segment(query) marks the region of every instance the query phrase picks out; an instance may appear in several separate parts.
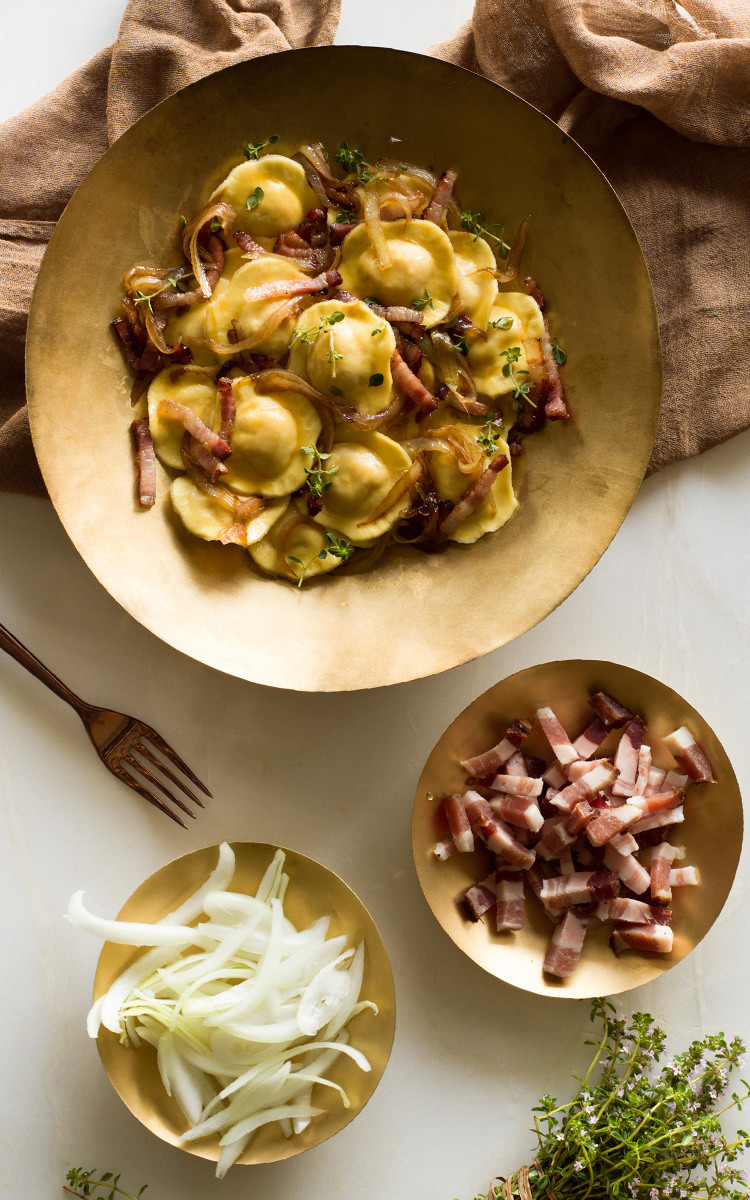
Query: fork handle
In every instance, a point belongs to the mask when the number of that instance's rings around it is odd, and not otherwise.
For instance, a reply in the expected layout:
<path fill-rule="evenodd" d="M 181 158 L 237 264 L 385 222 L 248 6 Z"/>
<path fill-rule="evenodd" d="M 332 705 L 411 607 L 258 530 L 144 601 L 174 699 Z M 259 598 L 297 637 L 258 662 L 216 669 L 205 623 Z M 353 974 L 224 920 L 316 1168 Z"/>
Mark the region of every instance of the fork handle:
<path fill-rule="evenodd" d="M 73 707 L 80 716 L 90 711 L 90 706 L 73 692 L 8 630 L 0 624 L 0 647 L 57 695 Z"/>

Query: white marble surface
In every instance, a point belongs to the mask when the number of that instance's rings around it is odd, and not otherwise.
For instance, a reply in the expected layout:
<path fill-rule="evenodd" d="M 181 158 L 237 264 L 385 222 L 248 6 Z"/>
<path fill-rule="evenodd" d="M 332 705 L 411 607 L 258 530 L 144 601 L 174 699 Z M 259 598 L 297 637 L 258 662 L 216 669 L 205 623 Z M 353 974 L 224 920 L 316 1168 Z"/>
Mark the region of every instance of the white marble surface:
<path fill-rule="evenodd" d="M 493 981 L 454 948 L 431 917 L 418 889 L 410 856 L 409 829 L 413 790 L 425 757 L 445 726 L 476 694 L 515 669 L 566 655 L 611 658 L 650 672 L 680 690 L 702 711 L 724 741 L 743 786 L 749 781 L 750 535 L 747 517 L 750 434 L 647 481 L 609 551 L 577 592 L 543 623 L 511 646 L 443 676 L 369 694 L 312 696 L 268 690 L 221 676 L 160 644 L 113 603 L 75 553 L 48 502 L 0 495 L 0 618 L 77 691 L 150 720 L 185 754 L 216 794 L 207 811 L 185 835 L 111 778 L 98 763 L 74 714 L 11 661 L 0 656 L 0 836 L 5 851 L 0 881 L 4 960 L 2 1014 L 5 1039 L 0 1172 L 1 1200 L 58 1198 L 65 1168 L 81 1164 L 123 1171 L 123 1182 L 148 1183 L 150 1200 L 287 1199 L 469 1200 L 497 1171 L 525 1160 L 529 1107 L 541 1092 L 565 1093 L 569 1073 L 580 1066 L 587 1005 L 526 996 Z M 208 1164 L 165 1146 L 138 1126 L 110 1088 L 83 1026 L 99 946 L 60 919 L 72 891 L 83 886 L 94 909 L 112 914 L 142 879 L 175 854 L 224 838 L 278 841 L 303 850 L 337 870 L 359 892 L 380 926 L 392 959 L 399 1007 L 395 1049 L 382 1083 L 364 1113 L 330 1143 L 282 1165 L 236 1170 L 218 1185 Z M 750 968 L 746 957 L 747 857 L 743 856 L 735 888 L 721 918 L 698 949 L 658 983 L 626 997 L 624 1009 L 647 1008 L 668 1024 L 673 1047 L 704 1030 L 720 1028 L 750 1035 Z M 45 91 L 115 34 L 119 1 L 9 4 L 5 2 L 6 71 L 0 76 L 0 116 L 8 115 Z M 388 42 L 419 51 L 467 16 L 468 0 L 345 1 L 340 41 Z"/>

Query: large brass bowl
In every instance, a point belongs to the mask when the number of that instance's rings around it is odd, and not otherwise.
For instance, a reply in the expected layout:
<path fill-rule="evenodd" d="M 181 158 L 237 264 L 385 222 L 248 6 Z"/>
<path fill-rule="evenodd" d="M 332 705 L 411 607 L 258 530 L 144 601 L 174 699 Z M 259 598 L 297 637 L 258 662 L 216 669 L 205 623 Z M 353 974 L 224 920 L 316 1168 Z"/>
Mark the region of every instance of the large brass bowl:
<path fill-rule="evenodd" d="M 301 690 L 335 691 L 392 684 L 442 671 L 495 649 L 528 630 L 567 597 L 593 567 L 617 531 L 640 485 L 653 444 L 660 402 L 660 347 L 652 290 L 640 248 L 623 209 L 603 175 L 575 143 L 531 106 L 481 77 L 431 58 L 386 49 L 330 47 L 281 53 L 236 65 L 189 86 L 148 113 L 111 147 L 77 191 L 59 222 L 43 262 L 30 314 L 27 358 L 30 417 L 37 456 L 54 505 L 73 542 L 96 577 L 124 608 L 160 638 L 204 663 L 252 681 Z M 533 437 L 516 473 L 521 507 L 506 528 L 469 548 L 454 546 L 432 558 L 406 548 L 389 554 L 367 575 L 334 573 L 303 588 L 258 576 L 244 550 L 199 542 L 182 531 L 170 510 L 167 474 L 160 467 L 156 510 L 136 510 L 130 440 L 129 376 L 108 326 L 126 268 L 142 260 L 168 265 L 174 257 L 180 214 L 193 215 L 240 154 L 244 141 L 280 134 L 278 150 L 292 153 L 302 141 L 357 144 L 369 158 L 395 153 L 419 164 L 458 168 L 461 203 L 514 231 L 527 212 L 534 216 L 522 267 L 538 279 L 548 299 L 553 327 L 569 355 L 564 378 L 574 420 Z"/>
<path fill-rule="evenodd" d="M 437 920 L 459 948 L 489 973 L 522 989 L 544 995 L 578 998 L 612 995 L 652 981 L 684 958 L 708 932 L 727 901 L 739 860 L 743 833 L 742 800 L 733 768 L 717 735 L 691 704 L 662 682 L 629 667 L 597 660 L 564 660 L 527 668 L 494 685 L 461 713 L 441 737 L 425 765 L 415 796 L 412 831 L 414 860 L 422 890 Z M 465 790 L 466 774 L 459 762 L 497 743 L 510 722 L 518 717 L 531 718 L 538 707 L 549 705 L 573 737 L 593 719 L 587 696 L 604 689 L 645 719 L 656 766 L 675 767 L 660 738 L 684 724 L 688 726 L 709 757 L 718 782 L 690 786 L 685 802 L 685 822 L 676 828 L 675 843 L 686 846 L 685 864 L 697 866 L 701 884 L 674 890 L 673 903 L 674 950 L 668 955 L 648 955 L 629 952 L 616 957 L 607 944 L 611 926 L 601 927 L 587 934 L 579 966 L 572 977 L 560 981 L 542 973 L 542 963 L 552 928 L 535 898 L 527 898 L 525 927 L 516 933 L 495 934 L 483 922 L 468 921 L 459 902 L 466 888 L 484 878 L 489 870 L 487 851 L 455 855 L 441 863 L 431 853 L 437 834 L 437 797 Z M 529 753 L 551 759 L 549 748 L 537 725 L 527 745 Z M 602 748 L 609 752 L 616 739 L 611 737 Z"/>
<path fill-rule="evenodd" d="M 378 1008 L 377 1015 L 366 1009 L 347 1024 L 351 1045 L 365 1053 L 372 1069 L 364 1073 L 350 1058 L 341 1055 L 327 1076 L 346 1089 L 351 1105 L 345 1109 L 336 1093 L 317 1084 L 312 1101 L 325 1109 L 302 1133 L 286 1139 L 277 1123 L 261 1127 L 237 1162 L 246 1165 L 283 1160 L 322 1143 L 346 1126 L 362 1110 L 378 1085 L 389 1059 L 395 1030 L 395 992 L 388 956 L 377 927 L 361 901 L 339 877 L 319 863 L 295 851 L 285 850 L 285 868 L 290 880 L 284 902 L 285 915 L 301 930 L 322 916 L 331 916 L 329 936 L 347 935 L 350 947 L 365 943 L 365 959 L 361 998 L 374 1001 Z M 101 1060 L 115 1090 L 131 1112 L 149 1130 L 173 1146 L 188 1123 L 174 1100 L 166 1095 L 157 1067 L 155 1050 L 144 1043 L 136 1049 L 122 1045 L 116 1035 L 102 1027 L 97 1042 Z M 117 916 L 123 920 L 155 922 L 174 910 L 203 884 L 217 863 L 218 846 L 209 846 L 168 863 L 138 887 Z M 261 843 L 233 843 L 237 866 L 229 890 L 253 895 L 277 847 Z M 142 950 L 106 942 L 101 954 L 94 983 L 94 999 L 103 994 Z M 180 1147 L 190 1154 L 216 1161 L 221 1153 L 217 1135 Z"/>

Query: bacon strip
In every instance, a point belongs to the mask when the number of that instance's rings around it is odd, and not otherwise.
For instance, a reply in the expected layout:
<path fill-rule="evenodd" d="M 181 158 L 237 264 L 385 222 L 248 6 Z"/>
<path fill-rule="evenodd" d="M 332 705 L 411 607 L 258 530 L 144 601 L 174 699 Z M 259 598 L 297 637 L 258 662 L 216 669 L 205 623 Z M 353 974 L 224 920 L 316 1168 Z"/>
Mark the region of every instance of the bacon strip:
<path fill-rule="evenodd" d="M 635 822 L 642 814 L 642 810 L 634 805 L 625 804 L 619 807 L 601 810 L 600 814 L 587 826 L 586 833 L 589 840 L 594 846 L 602 846 Z"/>
<path fill-rule="evenodd" d="M 457 171 L 450 169 L 442 174 L 434 190 L 431 200 L 423 212 L 421 219 L 439 224 L 443 217 L 451 199 L 454 185 L 457 178 Z"/>
<path fill-rule="evenodd" d="M 652 755 L 650 747 L 643 742 L 640 748 L 639 752 L 637 772 L 635 784 L 633 792 L 633 796 L 644 795 L 648 783 L 651 767 Z"/>
<path fill-rule="evenodd" d="M 475 842 L 468 816 L 461 795 L 454 794 L 446 798 L 443 803 L 444 812 L 456 850 L 463 853 L 471 853 L 475 847 Z"/>
<path fill-rule="evenodd" d="M 559 790 L 565 787 L 567 783 L 567 779 L 560 767 L 558 763 L 553 763 L 541 776 L 544 782 L 554 789 Z"/>
<path fill-rule="evenodd" d="M 473 832 L 483 840 L 491 851 L 499 855 L 512 865 L 526 868 L 532 865 L 535 860 L 535 852 L 525 847 L 515 839 L 506 825 L 494 815 L 490 806 L 477 792 L 469 791 L 463 799 Z"/>
<path fill-rule="evenodd" d="M 640 811 L 644 817 L 677 807 L 683 793 L 673 788 L 662 792 L 632 798 L 633 803 Z"/>
<path fill-rule="evenodd" d="M 658 792 L 665 781 L 666 773 L 662 768 L 657 768 L 652 766 L 649 773 L 644 793 L 647 796 Z"/>
<path fill-rule="evenodd" d="M 587 727 L 572 745 L 581 759 L 590 759 L 608 735 L 608 729 L 598 716 Z"/>
<path fill-rule="evenodd" d="M 429 391 L 418 377 L 406 364 L 398 350 L 394 350 L 391 360 L 391 370 L 393 380 L 397 387 L 405 393 L 421 411 L 427 413 L 432 411 L 439 405 L 436 397 Z"/>
<path fill-rule="evenodd" d="M 600 691 L 593 694 L 589 699 L 589 703 L 596 715 L 602 722 L 608 730 L 619 728 L 634 718 L 634 714 L 617 700 L 606 692 Z"/>
<path fill-rule="evenodd" d="M 571 874 L 558 876 L 545 880 L 541 888 L 540 899 L 551 908 L 567 907 L 616 897 L 619 893 L 620 885 L 616 875 L 609 870 L 597 871 L 575 872 Z"/>
<path fill-rule="evenodd" d="M 656 924 L 667 925 L 671 922 L 672 914 L 671 909 L 650 905 L 641 901 L 623 897 L 619 897 L 600 902 L 597 909 L 597 916 L 603 921 L 609 920 L 634 924 Z"/>
<path fill-rule="evenodd" d="M 491 461 L 475 484 L 469 488 L 467 492 L 442 521 L 441 530 L 445 536 L 450 536 L 480 505 L 489 493 L 499 472 L 509 465 L 509 458 L 505 455 L 499 455 Z"/>
<path fill-rule="evenodd" d="M 505 775 L 513 775 L 523 777 L 531 777 L 531 773 L 528 771 L 525 759 L 519 751 L 516 751 L 507 762 Z"/>
<path fill-rule="evenodd" d="M 562 386 L 553 350 L 547 321 L 545 316 L 544 321 L 544 333 L 542 339 L 542 348 L 544 360 L 544 366 L 547 376 L 547 383 L 544 395 L 544 408 L 545 416 L 551 420 L 564 420 L 569 418 L 569 413 L 564 398 Z"/>
<path fill-rule="evenodd" d="M 487 879 L 480 883 L 472 886 L 464 892 L 464 899 L 469 910 L 471 918 L 476 921 L 496 903 L 495 883 L 495 873 L 493 872 Z"/>
<path fill-rule="evenodd" d="M 462 761 L 461 765 L 469 774 L 482 777 L 496 771 L 507 762 L 515 752 L 524 742 L 531 731 L 531 725 L 527 720 L 520 719 L 512 723 L 499 743 L 484 753 Z"/>
<path fill-rule="evenodd" d="M 635 822 L 630 828 L 629 832 L 635 836 L 654 829 L 684 822 L 684 810 L 681 806 L 667 810 L 663 810 Z"/>
<path fill-rule="evenodd" d="M 671 889 L 669 881 L 670 873 L 674 860 L 677 855 L 677 849 L 665 841 L 653 848 L 650 867 L 650 887 L 652 899 L 660 903 L 668 903 L 671 899 Z"/>
<path fill-rule="evenodd" d="M 557 794 L 551 802 L 563 811 L 570 812 L 580 800 L 590 798 L 610 785 L 616 776 L 615 770 L 609 763 L 605 762 L 595 766 L 584 774 L 575 782 L 570 784 Z"/>
<path fill-rule="evenodd" d="M 583 799 L 574 806 L 566 825 L 567 831 L 575 836 L 583 830 L 597 815 L 597 810 L 590 805 L 587 800 Z"/>
<path fill-rule="evenodd" d="M 168 399 L 159 401 L 158 410 L 159 416 L 176 420 L 202 445 L 221 460 L 227 458 L 231 452 L 229 446 L 216 434 L 208 428 L 192 410 L 183 405 Z"/>
<path fill-rule="evenodd" d="M 533 277 L 529 276 L 524 278 L 524 287 L 526 291 L 534 300 L 543 312 L 547 304 L 542 293 Z"/>
<path fill-rule="evenodd" d="M 532 798 L 517 795 L 507 794 L 490 801 L 490 807 L 499 817 L 510 824 L 524 828 L 536 833 L 540 831 L 544 824 L 544 819 L 536 801 Z"/>
<path fill-rule="evenodd" d="M 138 474 L 137 485 L 139 504 L 146 509 L 155 505 L 156 495 L 156 460 L 153 440 L 148 423 L 144 418 L 132 421 L 131 430 L 135 446 L 135 457 Z"/>
<path fill-rule="evenodd" d="M 433 847 L 432 853 L 435 858 L 441 861 L 445 861 L 455 853 L 456 849 L 452 838 L 448 838 L 436 843 Z"/>
<path fill-rule="evenodd" d="M 646 891 L 650 883 L 650 877 L 648 871 L 637 861 L 633 855 L 621 855 L 610 845 L 606 845 L 604 856 L 604 863 L 607 868 L 616 874 L 622 883 L 638 896 Z"/>
<path fill-rule="evenodd" d="M 667 925 L 631 925 L 618 922 L 610 938 L 610 944 L 613 950 L 618 954 L 627 949 L 634 949 L 641 952 L 667 954 L 671 952 L 673 947 L 673 930 Z"/>
<path fill-rule="evenodd" d="M 242 250 L 244 255 L 248 257 L 255 257 L 269 253 L 247 233 L 236 229 L 233 233 L 234 239 L 238 247 Z"/>
<path fill-rule="evenodd" d="M 536 716 L 557 760 L 563 768 L 567 767 L 579 757 L 563 727 L 550 707 L 544 707 L 537 710 Z"/>
<path fill-rule="evenodd" d="M 710 763 L 704 752 L 687 727 L 683 726 L 663 738 L 664 743 L 679 765 L 693 782 L 715 782 L 715 777 Z"/>
<path fill-rule="evenodd" d="M 567 817 L 564 813 L 559 816 L 550 818 L 544 822 L 541 839 L 536 846 L 537 855 L 547 860 L 559 858 L 575 839 L 574 835 L 566 829 Z"/>
<path fill-rule="evenodd" d="M 495 886 L 497 902 L 496 919 L 496 928 L 498 932 L 518 930 L 522 928 L 524 923 L 524 883 L 523 872 L 517 868 L 502 866 L 497 870 Z"/>
<path fill-rule="evenodd" d="M 640 847 L 638 842 L 631 832 L 617 834 L 609 840 L 609 844 L 620 854 L 624 855 L 637 853 Z"/>
<path fill-rule="evenodd" d="M 535 797 L 541 795 L 544 785 L 542 779 L 534 779 L 528 776 L 522 776 L 511 774 L 496 774 L 488 786 L 493 790 L 520 796 Z"/>
<path fill-rule="evenodd" d="M 549 943 L 543 965 L 544 972 L 560 978 L 567 978 L 573 975 L 580 959 L 589 920 L 573 912 L 567 912 L 561 922 L 556 926 Z"/>
<path fill-rule="evenodd" d="M 696 886 L 699 882 L 699 877 L 697 869 L 691 866 L 680 868 L 674 868 L 670 870 L 669 879 L 669 884 L 670 888 L 678 888 L 684 886 Z"/>
<path fill-rule="evenodd" d="M 134 332 L 132 325 L 123 317 L 116 317 L 110 324 L 119 341 L 128 365 L 137 372 L 140 368 L 141 357 L 143 349 Z"/>
<path fill-rule="evenodd" d="M 613 795 L 620 796 L 631 796 L 634 790 L 638 771 L 639 755 L 645 734 L 645 727 L 640 719 L 637 717 L 628 723 L 623 733 L 615 755 L 614 763 L 618 773 L 618 778 L 612 789 Z"/>
<path fill-rule="evenodd" d="M 228 447 L 230 445 L 236 414 L 236 406 L 232 382 L 228 377 L 220 377 L 217 382 L 221 409 L 221 423 L 218 436 Z"/>
<path fill-rule="evenodd" d="M 341 284 L 342 279 L 336 270 L 329 270 L 313 278 L 293 279 L 272 281 L 244 290 L 244 302 L 249 303 L 270 299 L 281 299 L 322 292 Z"/>

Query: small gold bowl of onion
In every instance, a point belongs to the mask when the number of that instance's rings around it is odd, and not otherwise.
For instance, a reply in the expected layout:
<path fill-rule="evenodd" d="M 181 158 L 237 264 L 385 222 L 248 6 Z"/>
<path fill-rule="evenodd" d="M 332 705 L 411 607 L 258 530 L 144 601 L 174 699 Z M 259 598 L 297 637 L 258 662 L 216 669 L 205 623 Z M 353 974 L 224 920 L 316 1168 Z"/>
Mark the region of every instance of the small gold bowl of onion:
<path fill-rule="evenodd" d="M 163 866 L 134 892 L 113 923 L 86 911 L 80 893 L 73 897 L 68 915 L 72 922 L 107 939 L 98 964 L 88 1029 L 97 1040 L 101 1061 L 118 1095 L 141 1123 L 166 1142 L 216 1163 L 219 1178 L 233 1164 L 267 1163 L 291 1157 L 332 1137 L 359 1113 L 375 1090 L 390 1056 L 395 1024 L 395 992 L 386 949 L 374 922 L 357 896 L 330 870 L 302 854 L 261 843 L 226 843 L 192 852 Z"/>

